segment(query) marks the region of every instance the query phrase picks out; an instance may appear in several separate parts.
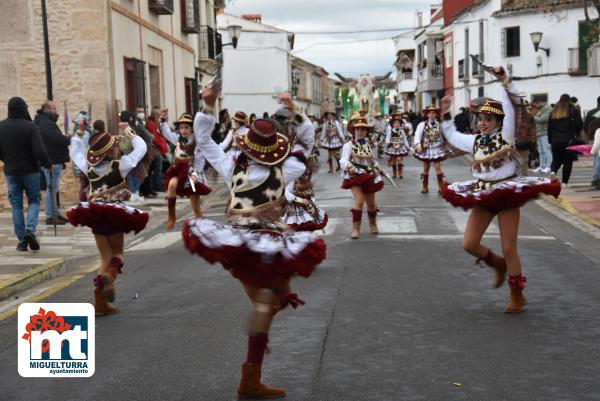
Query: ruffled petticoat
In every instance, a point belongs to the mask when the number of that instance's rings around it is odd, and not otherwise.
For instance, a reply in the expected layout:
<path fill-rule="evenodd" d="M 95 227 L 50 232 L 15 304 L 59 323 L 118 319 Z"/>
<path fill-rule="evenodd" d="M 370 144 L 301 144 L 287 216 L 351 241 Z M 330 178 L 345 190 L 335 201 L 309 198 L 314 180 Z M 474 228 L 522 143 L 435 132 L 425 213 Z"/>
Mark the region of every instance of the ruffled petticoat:
<path fill-rule="evenodd" d="M 89 226 L 94 234 L 109 236 L 119 233 L 128 233 L 132 231 L 136 234 L 143 230 L 146 226 L 149 219 L 149 214 L 138 209 L 131 207 L 119 202 L 110 202 L 95 201 L 91 202 L 82 202 L 70 208 L 66 213 L 70 223 L 75 226 Z"/>
<path fill-rule="evenodd" d="M 351 174 L 345 170 L 342 174 L 343 181 L 341 188 L 346 189 L 350 189 L 354 186 L 360 186 L 363 193 L 374 193 L 383 189 L 384 185 L 383 179 L 381 175 L 377 173 L 370 173 L 362 168 L 357 168 L 356 174 Z"/>
<path fill-rule="evenodd" d="M 199 218 L 187 220 L 184 224 L 182 234 L 185 247 L 192 253 L 197 254 L 211 264 L 219 263 L 235 277 L 245 284 L 259 288 L 272 288 L 281 284 L 282 280 L 288 279 L 297 275 L 304 277 L 309 277 L 326 256 L 326 242 L 309 232 L 256 230 L 219 223 L 210 219 Z"/>
<path fill-rule="evenodd" d="M 202 196 L 207 195 L 212 191 L 208 184 L 205 176 L 203 172 L 200 172 L 195 183 L 195 191 L 193 190 L 189 180 L 190 166 L 188 161 L 184 160 L 178 160 L 165 172 L 164 184 L 164 188 L 167 188 L 171 178 L 176 177 L 178 178 L 176 193 L 178 197 L 188 197 L 191 195 L 197 195 Z"/>
<path fill-rule="evenodd" d="M 455 207 L 460 207 L 466 210 L 479 206 L 484 208 L 495 214 L 501 211 L 520 207 L 529 201 L 538 198 L 541 194 L 551 195 L 557 198 L 561 190 L 561 183 L 556 179 L 550 179 L 539 177 L 535 177 L 519 176 L 521 177 L 512 178 L 499 182 L 493 185 L 488 189 L 475 191 L 478 180 L 472 180 L 452 183 L 444 182 L 441 196 Z"/>
<path fill-rule="evenodd" d="M 430 142 L 428 147 L 420 152 L 415 151 L 413 154 L 414 157 L 422 161 L 428 161 L 432 162 L 441 161 L 445 160 L 448 156 L 448 152 L 447 147 L 443 141 L 438 141 L 434 142 Z"/>
<path fill-rule="evenodd" d="M 327 137 L 323 140 L 321 140 L 321 147 L 327 149 L 331 150 L 335 150 L 339 149 L 343 147 L 343 145 L 342 141 L 338 135 L 334 135 L 330 141 Z"/>
<path fill-rule="evenodd" d="M 409 154 L 409 150 L 406 146 L 402 144 L 397 144 L 391 143 L 386 146 L 384 153 L 389 156 L 399 156 L 403 157 Z"/>
<path fill-rule="evenodd" d="M 295 231 L 314 231 L 323 229 L 327 225 L 328 219 L 328 215 L 316 202 L 314 197 L 311 197 L 311 201 L 316 209 L 316 216 L 314 216 L 308 212 L 308 207 L 294 202 L 287 202 L 285 215 L 284 217 L 284 221 L 289 227 Z"/>

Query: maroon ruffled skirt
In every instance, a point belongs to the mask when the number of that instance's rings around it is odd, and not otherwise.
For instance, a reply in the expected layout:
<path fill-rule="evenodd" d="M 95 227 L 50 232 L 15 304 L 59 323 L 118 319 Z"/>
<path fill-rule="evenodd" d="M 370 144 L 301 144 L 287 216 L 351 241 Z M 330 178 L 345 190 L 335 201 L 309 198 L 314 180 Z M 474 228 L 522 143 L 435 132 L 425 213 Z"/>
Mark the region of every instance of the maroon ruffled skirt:
<path fill-rule="evenodd" d="M 172 178 L 176 177 L 178 180 L 176 192 L 177 196 L 182 197 L 188 197 L 191 195 L 197 195 L 202 196 L 207 195 L 212 191 L 211 188 L 202 181 L 205 181 L 202 176 L 195 184 L 196 191 L 193 190 L 189 180 L 189 175 L 190 165 L 188 161 L 184 160 L 178 160 L 170 167 L 169 167 L 165 174 L 164 183 L 164 188 L 168 188 L 169 183 Z"/>
<path fill-rule="evenodd" d="M 116 202 L 83 202 L 70 208 L 66 213 L 70 223 L 75 226 L 89 226 L 94 234 L 109 236 L 121 233 L 128 233 L 133 231 L 136 234 L 143 230 L 147 225 L 149 218 L 149 214 L 138 209 Z"/>

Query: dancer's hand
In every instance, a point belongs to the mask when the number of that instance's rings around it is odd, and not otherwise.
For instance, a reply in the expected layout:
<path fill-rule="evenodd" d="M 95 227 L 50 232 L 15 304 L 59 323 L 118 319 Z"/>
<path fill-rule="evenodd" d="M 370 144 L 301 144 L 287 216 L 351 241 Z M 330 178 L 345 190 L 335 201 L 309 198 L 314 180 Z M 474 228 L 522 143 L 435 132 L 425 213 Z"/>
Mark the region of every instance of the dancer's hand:
<path fill-rule="evenodd" d="M 205 105 L 212 109 L 214 108 L 219 92 L 218 88 L 214 85 L 210 85 L 206 87 L 206 88 L 202 90 L 201 95 Z"/>
<path fill-rule="evenodd" d="M 504 84 L 508 83 L 509 79 L 509 77 L 505 70 L 503 66 L 498 66 L 493 68 L 490 72 L 491 76 L 492 75 L 502 83 Z"/>
<path fill-rule="evenodd" d="M 421 145 L 419 143 L 416 147 L 416 150 L 414 150 L 418 153 L 421 153 L 422 151 L 423 150 Z"/>
<path fill-rule="evenodd" d="M 450 109 L 452 105 L 453 101 L 453 97 L 451 96 L 445 96 L 441 101 L 441 114 L 442 116 L 446 114 Z"/>

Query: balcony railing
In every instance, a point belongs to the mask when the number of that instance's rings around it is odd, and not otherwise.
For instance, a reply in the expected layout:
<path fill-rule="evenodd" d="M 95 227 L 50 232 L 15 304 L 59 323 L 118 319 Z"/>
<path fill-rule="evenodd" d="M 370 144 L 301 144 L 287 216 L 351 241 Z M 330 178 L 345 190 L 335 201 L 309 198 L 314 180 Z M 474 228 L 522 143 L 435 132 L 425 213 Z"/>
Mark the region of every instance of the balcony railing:
<path fill-rule="evenodd" d="M 199 59 L 208 59 L 215 60 L 215 31 L 211 27 L 207 26 L 200 26 L 200 34 L 198 35 L 199 45 Z"/>
<path fill-rule="evenodd" d="M 569 67 L 568 71 L 570 75 L 587 75 L 587 64 L 581 64 L 582 59 L 585 60 L 585 57 L 582 57 L 581 53 L 579 48 L 568 48 L 569 60 Z"/>
<path fill-rule="evenodd" d="M 149 9 L 155 13 L 161 15 L 172 15 L 174 12 L 174 0 L 149 0 Z"/>
<path fill-rule="evenodd" d="M 414 76 L 413 71 L 405 71 L 400 73 L 400 80 L 410 80 L 414 79 Z"/>
<path fill-rule="evenodd" d="M 200 15 L 199 0 L 181 0 L 182 31 L 185 33 L 200 33 Z"/>
<path fill-rule="evenodd" d="M 432 71 L 432 74 L 435 79 L 442 79 L 443 77 L 442 65 L 441 64 L 439 65 L 435 65 Z"/>

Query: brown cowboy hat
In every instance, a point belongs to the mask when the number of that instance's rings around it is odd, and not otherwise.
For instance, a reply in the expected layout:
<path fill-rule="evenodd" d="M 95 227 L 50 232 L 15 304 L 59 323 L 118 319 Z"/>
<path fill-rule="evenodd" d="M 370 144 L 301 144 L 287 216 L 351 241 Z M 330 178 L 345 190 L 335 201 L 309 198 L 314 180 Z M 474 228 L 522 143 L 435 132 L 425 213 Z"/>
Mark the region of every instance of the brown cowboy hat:
<path fill-rule="evenodd" d="M 323 117 L 325 118 L 329 116 L 327 115 L 334 115 L 332 116 L 337 117 L 336 113 L 334 111 L 328 110 L 323 113 Z"/>
<path fill-rule="evenodd" d="M 233 120 L 238 122 L 241 123 L 247 124 L 248 122 L 248 118 L 246 114 L 242 111 L 237 111 L 232 119 Z"/>
<path fill-rule="evenodd" d="M 423 115 L 426 116 L 427 116 L 428 113 L 433 111 L 434 112 L 439 116 L 441 112 L 441 111 L 439 108 L 434 105 L 430 105 L 422 110 Z"/>
<path fill-rule="evenodd" d="M 249 158 L 260 164 L 267 165 L 275 165 L 281 163 L 288 155 L 290 151 L 290 143 L 287 137 L 281 134 L 277 133 L 275 125 L 273 121 L 266 119 L 257 119 L 249 128 L 248 133 L 244 136 L 237 136 L 235 139 L 238 146 Z"/>
<path fill-rule="evenodd" d="M 105 132 L 94 135 L 90 138 L 89 145 L 89 149 L 86 156 L 87 161 L 90 166 L 95 166 L 102 162 L 108 155 L 111 150 L 122 140 L 122 136 L 113 136 Z"/>
<path fill-rule="evenodd" d="M 185 113 L 184 112 L 174 124 L 176 128 L 179 128 L 179 125 L 182 124 L 187 124 L 193 127 L 194 117 L 193 119 L 192 115 Z"/>
<path fill-rule="evenodd" d="M 503 110 L 503 107 L 502 102 L 490 99 L 485 101 L 478 111 L 481 114 L 488 114 L 498 116 L 502 116 L 502 118 L 505 114 Z"/>
<path fill-rule="evenodd" d="M 390 117 L 389 124 L 392 125 L 394 121 L 399 121 L 402 123 L 403 121 L 404 113 L 397 111 L 398 112 L 394 112 Z"/>
<path fill-rule="evenodd" d="M 369 124 L 367 119 L 363 117 L 359 117 L 354 119 L 348 125 L 348 131 L 352 134 L 354 134 L 355 128 L 366 128 L 368 132 L 372 131 L 373 127 L 373 126 Z"/>

